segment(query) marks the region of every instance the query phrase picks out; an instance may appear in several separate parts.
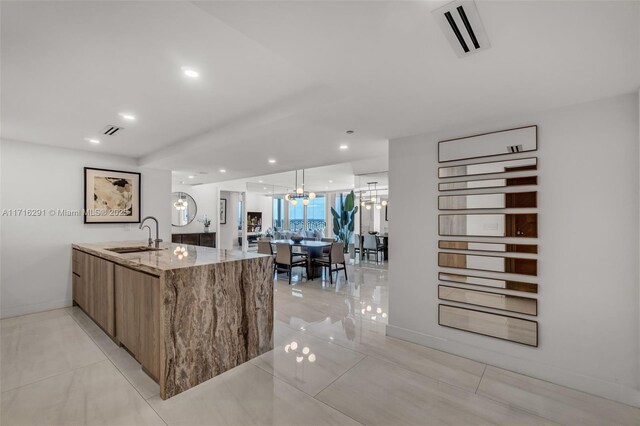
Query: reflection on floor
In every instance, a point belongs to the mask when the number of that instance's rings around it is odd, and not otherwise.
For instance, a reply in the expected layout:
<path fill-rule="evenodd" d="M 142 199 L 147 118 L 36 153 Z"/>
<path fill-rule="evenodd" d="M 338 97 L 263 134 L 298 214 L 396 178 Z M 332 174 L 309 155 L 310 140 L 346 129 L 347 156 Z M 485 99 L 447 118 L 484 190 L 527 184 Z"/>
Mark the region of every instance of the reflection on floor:
<path fill-rule="evenodd" d="M 157 424 L 182 425 L 252 425 L 279 424 L 302 425 L 499 424 L 510 425 L 533 424 L 640 424 L 640 410 L 469 360 L 385 336 L 385 325 L 388 320 L 388 283 L 386 265 L 365 262 L 348 267 L 349 281 L 344 280 L 342 272 L 334 286 L 320 280 L 306 281 L 295 271 L 293 285 L 289 286 L 283 273 L 276 282 L 275 350 L 166 401 L 159 399 L 157 384 L 147 377 L 127 352 L 117 346 L 76 307 L 2 320 L 1 407 L 0 423 L 4 425 L 32 424 L 117 425 Z"/>

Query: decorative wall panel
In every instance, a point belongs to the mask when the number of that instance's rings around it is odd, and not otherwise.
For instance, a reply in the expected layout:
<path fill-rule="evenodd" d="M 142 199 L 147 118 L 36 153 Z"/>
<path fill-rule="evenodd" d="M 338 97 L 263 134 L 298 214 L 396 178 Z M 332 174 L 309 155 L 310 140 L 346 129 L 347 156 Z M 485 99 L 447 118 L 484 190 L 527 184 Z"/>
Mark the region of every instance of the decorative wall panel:
<path fill-rule="evenodd" d="M 461 241 L 439 240 L 439 249 L 479 251 L 513 253 L 529 253 L 533 254 L 537 253 L 537 245 L 533 244 L 513 244 L 471 241 Z"/>
<path fill-rule="evenodd" d="M 532 157 L 522 159 L 476 163 L 466 165 L 439 167 L 439 177 L 443 178 L 493 174 L 497 174 L 522 171 L 537 170 L 537 158 Z"/>
<path fill-rule="evenodd" d="M 519 186 L 537 185 L 537 176 L 527 176 L 525 177 L 504 178 L 492 179 L 485 179 L 439 183 L 439 191 L 450 191 L 474 189 L 501 188 Z"/>
<path fill-rule="evenodd" d="M 440 141 L 438 145 L 438 156 L 439 162 L 447 162 L 468 159 L 512 154 L 515 153 L 533 151 L 537 150 L 537 126 L 529 126 L 520 128 L 504 130 L 488 133 L 455 139 Z"/>
<path fill-rule="evenodd" d="M 528 320 L 516 317 L 491 313 L 472 309 L 468 309 L 455 306 L 439 304 L 438 323 L 443 326 L 457 329 L 519 343 L 526 345 L 538 347 L 538 324 L 536 321 Z"/>
<path fill-rule="evenodd" d="M 534 283 L 523 282 L 517 281 L 482 277 L 471 275 L 455 274 L 444 272 L 440 272 L 438 275 L 438 280 L 443 281 L 457 283 L 475 286 L 488 287 L 513 291 L 517 291 L 531 293 L 537 293 L 538 289 L 538 285 Z"/>
<path fill-rule="evenodd" d="M 527 213 L 525 214 L 445 214 L 439 215 L 439 235 L 444 236 L 467 236 L 490 237 L 533 238 L 537 238 L 538 234 L 537 219 L 537 214 L 533 213 Z"/>
<path fill-rule="evenodd" d="M 467 210 L 490 209 L 517 208 L 533 208 L 537 207 L 537 192 L 532 191 L 530 192 L 494 193 L 483 194 L 455 195 L 439 196 L 438 201 L 440 210 Z"/>
<path fill-rule="evenodd" d="M 438 298 L 453 304 L 439 304 L 438 319 L 440 325 L 535 347 L 538 347 L 538 323 L 525 317 L 538 315 L 538 301 L 534 296 L 538 291 L 538 283 L 534 281 L 538 273 L 538 244 L 534 239 L 538 238 L 538 189 L 514 191 L 506 189 L 512 187 L 538 187 L 537 157 L 520 158 L 520 153 L 538 150 L 537 125 L 442 141 L 438 145 L 438 162 L 457 161 L 455 166 L 443 166 L 438 169 L 439 185 L 438 209 L 443 212 L 438 217 L 438 232 L 444 239 L 439 240 L 437 248 L 456 252 L 442 251 L 438 253 L 438 267 L 457 269 L 459 273 L 439 271 L 438 280 L 449 284 L 438 284 Z M 478 161 L 479 157 L 493 157 L 511 155 L 511 159 Z M 504 175 L 464 180 L 451 178 L 480 175 Z M 504 278 L 504 273 L 523 276 L 516 281 Z M 513 312 L 513 316 L 492 312 L 492 310 Z M 497 188 L 493 192 L 481 191 L 487 188 Z M 450 191 L 466 191 L 462 195 Z M 475 214 L 469 210 L 483 210 Z M 472 241 L 459 237 L 473 237 Z M 474 252 L 491 252 L 482 255 Z M 523 209 L 515 214 L 513 209 Z"/>
<path fill-rule="evenodd" d="M 441 267 L 466 269 L 526 275 L 537 276 L 537 260 L 535 259 L 508 257 L 479 255 L 474 255 L 440 252 L 438 256 L 438 265 Z"/>
<path fill-rule="evenodd" d="M 537 300 L 533 298 L 509 295 L 477 290 L 473 290 L 462 288 L 443 285 L 438 285 L 438 293 L 440 299 L 472 305 L 518 313 L 532 315 L 537 315 Z"/>

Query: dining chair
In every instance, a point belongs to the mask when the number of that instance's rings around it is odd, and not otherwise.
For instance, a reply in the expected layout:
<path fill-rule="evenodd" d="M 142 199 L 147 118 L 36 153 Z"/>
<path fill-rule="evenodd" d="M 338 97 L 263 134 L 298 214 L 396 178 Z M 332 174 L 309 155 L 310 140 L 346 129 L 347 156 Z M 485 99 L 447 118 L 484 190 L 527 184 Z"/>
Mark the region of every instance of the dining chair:
<path fill-rule="evenodd" d="M 362 249 L 362 238 L 360 234 L 354 234 L 354 257 L 362 257 L 364 256 L 364 252 Z"/>
<path fill-rule="evenodd" d="M 271 255 L 275 261 L 275 257 L 272 244 L 271 244 L 270 240 L 259 240 L 258 242 L 258 246 L 257 253 L 262 254 Z M 274 260 L 274 274 L 276 270 L 276 265 Z"/>
<path fill-rule="evenodd" d="M 331 243 L 335 242 L 335 239 L 333 238 L 321 238 L 320 242 L 326 242 Z M 323 254 L 327 254 L 328 255 L 331 249 L 331 246 L 325 246 L 327 247 L 323 247 L 322 250 Z"/>
<path fill-rule="evenodd" d="M 338 275 L 338 271 L 343 270 L 347 281 L 346 260 L 344 254 L 344 242 L 333 242 L 331 246 L 328 255 L 312 259 L 312 266 L 317 264 L 322 267 L 327 267 L 329 270 L 330 283 L 333 284 L 333 277 L 332 273 L 336 271 L 336 280 Z"/>
<path fill-rule="evenodd" d="M 284 243 L 276 243 L 275 267 L 276 271 L 281 271 L 283 270 L 287 272 L 289 284 L 291 284 L 292 276 L 292 271 L 294 267 L 304 267 L 307 271 L 307 277 L 309 276 L 308 267 L 308 259 L 306 254 L 295 254 L 295 258 L 290 244 Z"/>
<path fill-rule="evenodd" d="M 384 245 L 380 244 L 376 235 L 369 234 L 364 236 L 363 248 L 368 260 L 371 252 L 374 252 L 376 261 L 378 264 L 378 254 L 384 251 Z"/>
<path fill-rule="evenodd" d="M 260 254 L 264 254 L 273 255 L 273 248 L 271 242 L 268 240 L 259 240 L 258 243 L 258 247 L 257 252 Z"/>

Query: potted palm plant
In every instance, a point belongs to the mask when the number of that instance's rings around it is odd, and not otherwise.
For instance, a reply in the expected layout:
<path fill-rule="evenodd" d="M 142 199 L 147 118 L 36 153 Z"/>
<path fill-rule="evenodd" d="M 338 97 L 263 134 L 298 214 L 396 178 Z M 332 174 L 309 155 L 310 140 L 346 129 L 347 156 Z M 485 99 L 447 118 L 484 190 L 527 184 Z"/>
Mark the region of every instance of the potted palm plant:
<path fill-rule="evenodd" d="M 352 190 L 345 198 L 341 193 L 340 199 L 341 210 L 339 214 L 332 206 L 331 210 L 333 218 L 333 231 L 338 241 L 342 241 L 344 244 L 344 251 L 346 254 L 349 250 L 349 246 L 354 231 L 355 223 L 355 215 L 358 211 L 358 207 L 355 202 L 355 195 Z"/>

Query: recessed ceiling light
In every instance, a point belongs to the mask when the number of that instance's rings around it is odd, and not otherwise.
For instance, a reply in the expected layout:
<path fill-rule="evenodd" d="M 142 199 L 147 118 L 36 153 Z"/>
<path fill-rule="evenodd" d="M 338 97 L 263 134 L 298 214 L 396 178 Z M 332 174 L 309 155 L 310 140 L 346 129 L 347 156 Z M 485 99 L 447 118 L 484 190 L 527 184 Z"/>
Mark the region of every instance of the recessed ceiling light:
<path fill-rule="evenodd" d="M 353 134 L 354 132 L 354 130 L 347 130 L 346 133 L 349 134 Z"/>
<path fill-rule="evenodd" d="M 130 114 L 126 113 L 119 113 L 120 117 L 121 117 L 126 120 L 135 120 L 136 117 Z"/>
<path fill-rule="evenodd" d="M 193 175 L 189 175 L 188 177 L 189 179 L 193 179 L 196 177 Z"/>
<path fill-rule="evenodd" d="M 219 169 L 220 173 L 226 173 L 226 169 L 220 169 L 220 171 Z"/>
<path fill-rule="evenodd" d="M 275 164 L 276 162 L 276 160 L 274 159 L 270 159 L 267 161 L 271 164 Z"/>
<path fill-rule="evenodd" d="M 182 70 L 185 75 L 191 78 L 195 78 L 199 77 L 199 73 L 195 70 L 189 67 L 182 67 Z"/>
<path fill-rule="evenodd" d="M 98 144 L 100 143 L 100 140 L 92 138 L 86 138 L 85 140 L 91 143 Z"/>
<path fill-rule="evenodd" d="M 341 150 L 346 150 L 350 147 L 347 145 L 340 145 L 339 148 Z"/>
<path fill-rule="evenodd" d="M 329 180 L 329 183 L 333 183 L 333 180 Z"/>

